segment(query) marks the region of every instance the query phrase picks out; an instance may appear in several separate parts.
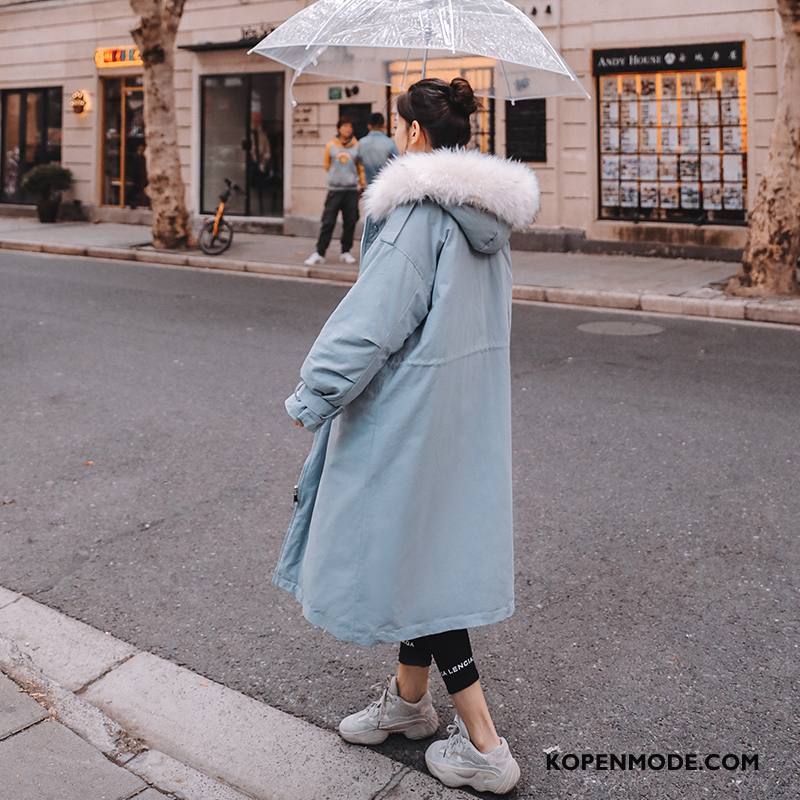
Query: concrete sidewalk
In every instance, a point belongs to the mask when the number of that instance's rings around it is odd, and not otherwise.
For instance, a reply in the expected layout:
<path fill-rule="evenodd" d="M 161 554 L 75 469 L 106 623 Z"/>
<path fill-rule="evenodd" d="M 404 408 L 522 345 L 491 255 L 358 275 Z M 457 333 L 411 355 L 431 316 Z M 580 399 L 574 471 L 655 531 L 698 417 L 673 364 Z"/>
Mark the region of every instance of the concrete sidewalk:
<path fill-rule="evenodd" d="M 324 730 L 137 648 L 28 598 L 0 587 L 0 796 L 17 800 L 154 800 L 165 797 L 186 800 L 465 800 L 474 795 L 447 788 L 433 777 L 396 762 L 370 749 L 346 743 L 336 732 Z"/>
<path fill-rule="evenodd" d="M 736 264 L 728 262 L 569 253 L 513 251 L 514 299 L 614 309 L 621 309 L 800 325 L 800 299 L 747 299 L 726 297 L 720 286 L 739 269 Z M 43 224 L 34 218 L 0 217 L 0 244 L 2 248 L 104 258 L 133 260 L 170 265 L 252 272 L 266 275 L 307 278 L 351 284 L 357 277 L 357 268 L 338 262 L 338 241 L 334 241 L 328 253 L 328 263 L 316 268 L 304 267 L 303 261 L 314 249 L 315 241 L 309 238 L 236 232 L 232 247 L 221 256 L 207 256 L 200 251 L 156 251 L 150 244 L 150 227 L 115 223 L 67 222 Z M 359 255 L 357 243 L 353 255 Z"/>

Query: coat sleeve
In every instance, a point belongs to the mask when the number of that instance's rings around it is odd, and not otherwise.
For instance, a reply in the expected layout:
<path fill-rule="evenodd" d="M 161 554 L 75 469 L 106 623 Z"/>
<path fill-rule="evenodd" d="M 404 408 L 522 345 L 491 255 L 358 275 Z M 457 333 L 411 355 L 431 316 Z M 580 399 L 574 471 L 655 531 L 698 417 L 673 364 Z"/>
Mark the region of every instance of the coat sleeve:
<path fill-rule="evenodd" d="M 369 249 L 369 260 L 356 281 L 331 314 L 315 340 L 300 369 L 300 380 L 292 393 L 285 401 L 285 408 L 291 418 L 302 421 L 304 428 L 314 431 L 325 421 L 339 414 L 347 404 L 357 397 L 392 354 L 400 349 L 405 341 L 426 317 L 430 307 L 431 283 L 408 257 L 391 243 L 378 240 Z"/>

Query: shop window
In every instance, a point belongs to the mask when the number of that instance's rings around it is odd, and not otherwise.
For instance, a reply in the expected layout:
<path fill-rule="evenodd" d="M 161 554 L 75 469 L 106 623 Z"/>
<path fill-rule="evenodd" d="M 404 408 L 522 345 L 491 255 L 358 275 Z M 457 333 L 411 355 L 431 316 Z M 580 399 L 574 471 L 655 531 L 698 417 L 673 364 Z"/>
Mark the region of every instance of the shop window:
<path fill-rule="evenodd" d="M 435 76 L 448 82 L 458 76 L 465 78 L 477 93 L 491 89 L 494 79 L 494 61 L 481 56 L 466 56 L 460 57 L 431 58 L 427 60 L 426 73 L 428 77 Z M 465 147 L 491 153 L 495 153 L 495 99 L 479 96 L 477 100 L 481 107 L 471 117 L 471 138 Z M 422 77 L 423 60 L 408 60 L 403 59 L 389 63 L 389 77 L 391 84 L 387 88 L 387 108 L 394 110 L 394 103 L 392 99 Z M 394 118 L 391 113 L 387 122 L 387 133 L 393 135 Z"/>
<path fill-rule="evenodd" d="M 61 161 L 62 121 L 62 87 L 51 87 L 39 89 L 17 89 L 5 90 L 0 93 L 0 101 L 2 157 L 0 161 L 0 202 L 33 203 L 37 199 L 20 190 L 21 177 L 35 165 Z"/>
<path fill-rule="evenodd" d="M 505 119 L 506 151 L 507 157 L 526 162 L 546 162 L 546 102 L 544 98 L 518 100 L 513 104 L 506 100 Z"/>
<path fill-rule="evenodd" d="M 226 209 L 229 214 L 256 216 L 279 216 L 283 214 L 284 168 L 284 77 L 282 72 L 257 73 L 203 76 L 201 80 L 202 111 L 201 195 L 201 213 L 213 213 L 216 209 L 219 196 L 225 188 L 226 178 L 239 186 L 243 192 L 231 195 Z"/>
<path fill-rule="evenodd" d="M 141 206 L 149 207 L 150 201 L 146 193 L 147 177 L 145 149 L 144 102 L 142 76 L 138 75 L 103 79 L 103 171 L 102 204 L 134 208 Z"/>
<path fill-rule="evenodd" d="M 743 65 L 743 43 L 725 43 L 635 50 L 595 51 L 594 61 L 598 82 L 599 178 L 600 218 L 641 220 L 744 224 L 746 213 L 747 179 L 747 138 L 746 75 Z"/>

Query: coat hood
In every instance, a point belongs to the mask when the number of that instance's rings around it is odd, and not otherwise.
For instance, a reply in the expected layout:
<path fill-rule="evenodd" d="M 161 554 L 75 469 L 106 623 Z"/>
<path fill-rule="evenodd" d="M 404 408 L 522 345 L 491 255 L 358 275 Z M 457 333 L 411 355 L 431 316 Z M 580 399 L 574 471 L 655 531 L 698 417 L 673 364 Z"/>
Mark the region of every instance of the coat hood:
<path fill-rule="evenodd" d="M 415 152 L 396 157 L 387 163 L 364 194 L 365 212 L 375 220 L 382 220 L 397 206 L 426 199 L 441 205 L 456 221 L 475 250 L 486 253 L 496 252 L 504 246 L 513 230 L 524 230 L 532 223 L 539 209 L 540 199 L 538 181 L 533 171 L 520 162 L 464 148 L 440 148 L 429 152 Z"/>

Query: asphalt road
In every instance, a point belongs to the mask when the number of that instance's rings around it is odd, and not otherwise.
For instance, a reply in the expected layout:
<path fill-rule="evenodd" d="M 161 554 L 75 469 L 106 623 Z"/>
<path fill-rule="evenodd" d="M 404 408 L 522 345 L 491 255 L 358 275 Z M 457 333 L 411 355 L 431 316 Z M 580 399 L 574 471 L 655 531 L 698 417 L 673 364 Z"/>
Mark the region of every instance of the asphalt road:
<path fill-rule="evenodd" d="M 514 304 L 512 345 L 517 611 L 508 621 L 471 630 L 475 657 L 499 733 L 507 737 L 524 770 L 514 798 L 761 798 L 795 800 L 800 792 L 798 576 L 800 572 L 800 331 L 655 316 L 649 317 Z M 395 645 L 359 648 L 308 624 L 294 599 L 268 582 L 292 509 L 292 489 L 313 435 L 292 425 L 282 406 L 310 344 L 347 287 L 184 269 L 0 251 L 0 583 L 297 716 L 329 729 L 375 696 L 394 667 Z M 547 771 L 544 750 L 558 746 L 561 753 L 758 753 L 759 771 Z M 583 332 L 578 325 L 608 320 L 645 321 L 664 328 L 653 336 L 613 336 Z M 390 740 L 377 749 L 424 770 L 424 743 Z M 441 679 L 434 670 L 431 682 L 443 729 L 452 716 Z"/>

